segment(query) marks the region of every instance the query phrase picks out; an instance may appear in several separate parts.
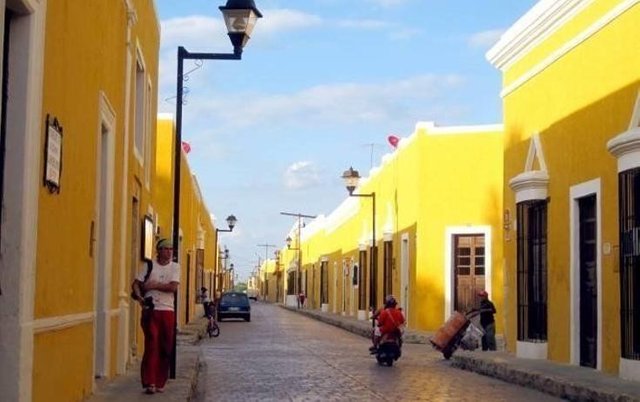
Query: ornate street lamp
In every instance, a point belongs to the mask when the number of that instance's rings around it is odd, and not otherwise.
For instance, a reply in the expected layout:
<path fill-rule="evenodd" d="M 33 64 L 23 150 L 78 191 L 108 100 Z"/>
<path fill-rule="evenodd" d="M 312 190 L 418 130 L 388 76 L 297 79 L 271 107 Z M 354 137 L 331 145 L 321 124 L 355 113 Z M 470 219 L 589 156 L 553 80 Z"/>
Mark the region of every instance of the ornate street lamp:
<path fill-rule="evenodd" d="M 376 232 L 376 201 L 375 192 L 354 194 L 354 190 L 357 188 L 360 178 L 359 172 L 351 167 L 345 171 L 341 177 L 344 179 L 345 186 L 349 193 L 349 196 L 356 197 L 368 197 L 372 198 L 372 240 L 370 260 L 369 279 L 369 309 L 373 311 L 375 308 L 377 287 L 376 289 L 377 271 Z"/>
<path fill-rule="evenodd" d="M 173 237 L 174 261 L 179 261 L 180 202 L 181 157 L 182 151 L 182 116 L 184 73 L 184 59 L 207 60 L 240 60 L 243 50 L 257 21 L 262 15 L 256 7 L 254 0 L 228 0 L 225 6 L 218 7 L 223 15 L 230 39 L 234 49 L 233 53 L 190 53 L 183 46 L 178 46 L 177 59 L 177 78 L 176 113 L 176 128 L 174 142 L 174 167 L 173 171 L 174 177 L 173 228 L 172 233 Z M 175 313 L 173 349 L 170 371 L 170 378 L 174 379 L 176 375 L 176 354 L 178 298 L 176 293 L 174 300 L 174 309 Z"/>

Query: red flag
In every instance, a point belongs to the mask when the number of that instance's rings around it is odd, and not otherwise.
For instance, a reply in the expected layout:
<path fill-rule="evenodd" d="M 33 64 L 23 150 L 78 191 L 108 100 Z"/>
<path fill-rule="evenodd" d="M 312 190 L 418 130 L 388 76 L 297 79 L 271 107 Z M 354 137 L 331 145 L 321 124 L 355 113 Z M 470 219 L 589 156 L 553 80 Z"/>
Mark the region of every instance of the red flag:
<path fill-rule="evenodd" d="M 397 146 L 400 140 L 400 138 L 395 135 L 389 135 L 387 139 L 389 143 L 394 149 L 398 147 Z"/>
<path fill-rule="evenodd" d="M 188 142 L 184 141 L 182 141 L 182 148 L 184 152 L 188 154 L 191 150 L 190 144 Z"/>

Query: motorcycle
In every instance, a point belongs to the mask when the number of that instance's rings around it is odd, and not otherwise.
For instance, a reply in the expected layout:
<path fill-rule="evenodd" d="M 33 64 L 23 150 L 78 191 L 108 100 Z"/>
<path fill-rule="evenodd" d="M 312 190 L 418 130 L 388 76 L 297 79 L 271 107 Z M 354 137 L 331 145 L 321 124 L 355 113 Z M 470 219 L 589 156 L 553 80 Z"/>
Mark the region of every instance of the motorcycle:
<path fill-rule="evenodd" d="M 394 362 L 398 360 L 401 356 L 402 339 L 401 336 L 393 335 L 388 335 L 386 339 L 382 339 L 376 351 L 375 356 L 378 364 L 383 365 L 392 366 Z"/>

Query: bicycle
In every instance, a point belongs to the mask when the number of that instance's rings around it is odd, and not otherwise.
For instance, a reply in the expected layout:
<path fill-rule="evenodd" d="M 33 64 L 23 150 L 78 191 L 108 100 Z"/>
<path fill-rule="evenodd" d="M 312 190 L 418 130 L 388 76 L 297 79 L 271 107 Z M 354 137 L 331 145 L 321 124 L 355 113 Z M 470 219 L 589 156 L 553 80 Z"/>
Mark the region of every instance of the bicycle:
<path fill-rule="evenodd" d="M 207 308 L 207 317 L 208 319 L 207 332 L 209 335 L 209 337 L 218 337 L 220 333 L 220 329 L 216 320 L 215 317 L 216 313 L 214 308 L 213 310 L 213 303 L 210 303 Z"/>

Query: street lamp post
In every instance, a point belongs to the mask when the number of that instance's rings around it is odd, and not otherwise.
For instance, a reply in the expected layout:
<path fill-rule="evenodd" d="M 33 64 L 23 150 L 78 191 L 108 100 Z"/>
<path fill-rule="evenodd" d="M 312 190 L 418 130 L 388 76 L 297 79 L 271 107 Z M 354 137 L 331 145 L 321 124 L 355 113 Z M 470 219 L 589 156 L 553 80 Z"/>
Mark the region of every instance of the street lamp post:
<path fill-rule="evenodd" d="M 256 7 L 254 0 L 228 0 L 225 6 L 219 7 L 223 15 L 228 32 L 229 37 L 234 49 L 233 53 L 229 54 L 211 53 L 190 53 L 183 46 L 178 47 L 177 58 L 177 85 L 176 108 L 176 125 L 174 147 L 174 181 L 173 228 L 172 232 L 174 253 L 173 260 L 178 263 L 179 257 L 180 200 L 180 192 L 182 139 L 182 118 L 184 71 L 183 65 L 185 59 L 206 60 L 240 60 L 243 48 L 249 39 L 256 22 L 262 15 Z M 178 297 L 176 292 L 174 296 L 174 312 L 175 310 L 173 349 L 170 368 L 170 378 L 174 379 L 176 375 L 176 354 Z"/>
<path fill-rule="evenodd" d="M 232 232 L 237 222 L 237 218 L 232 214 L 227 217 L 226 220 L 229 229 L 222 229 L 216 228 L 215 243 L 216 250 L 219 250 L 218 242 L 219 238 L 219 232 Z M 214 272 L 218 275 L 219 268 L 218 263 L 219 259 L 217 257 L 216 259 Z M 226 268 L 226 258 L 228 258 L 228 250 L 225 246 L 224 252 L 225 254 L 223 258 L 225 259 L 225 270 Z M 216 291 L 219 287 L 221 289 L 222 283 L 215 285 Z"/>
<path fill-rule="evenodd" d="M 371 312 L 375 309 L 375 301 L 377 297 L 376 281 L 377 279 L 377 267 L 376 236 L 376 201 L 375 192 L 354 194 L 354 191 L 358 184 L 360 177 L 359 172 L 351 167 L 343 173 L 342 178 L 344 179 L 345 185 L 349 193 L 349 196 L 356 197 L 368 197 L 372 198 L 372 244 L 370 260 L 369 291 L 369 308 Z"/>
<path fill-rule="evenodd" d="M 294 281 L 294 293 L 297 300 L 298 300 L 301 287 L 301 268 L 302 258 L 301 253 L 302 251 L 300 246 L 301 244 L 301 238 L 302 218 L 316 219 L 316 215 L 307 215 L 299 213 L 280 212 L 281 215 L 289 216 L 293 216 L 297 218 L 298 225 L 297 236 L 297 248 L 292 248 L 291 245 L 292 239 L 288 236 L 286 240 L 288 249 L 293 250 L 297 250 L 297 262 L 296 273 Z"/>

